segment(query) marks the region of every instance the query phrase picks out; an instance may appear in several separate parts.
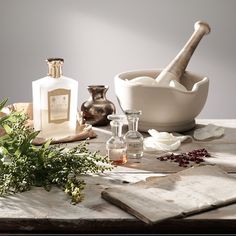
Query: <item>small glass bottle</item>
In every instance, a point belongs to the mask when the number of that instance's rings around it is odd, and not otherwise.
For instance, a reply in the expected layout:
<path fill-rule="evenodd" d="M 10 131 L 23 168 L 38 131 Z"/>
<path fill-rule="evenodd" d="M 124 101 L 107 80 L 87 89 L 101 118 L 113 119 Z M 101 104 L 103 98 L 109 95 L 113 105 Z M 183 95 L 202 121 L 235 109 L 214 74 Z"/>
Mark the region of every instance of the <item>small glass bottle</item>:
<path fill-rule="evenodd" d="M 66 77 L 62 75 L 62 66 L 65 61 L 61 58 L 48 58 L 47 61 L 49 71 L 47 76 L 32 82 L 33 102 L 33 114 L 34 130 L 40 130 L 40 136 L 50 138 L 59 138 L 75 134 L 76 129 L 77 115 L 78 82 L 76 80 Z"/>
<path fill-rule="evenodd" d="M 125 113 L 127 117 L 129 130 L 128 131 L 125 135 L 124 138 L 126 145 L 127 157 L 129 162 L 139 162 L 143 155 L 143 135 L 139 132 L 138 131 L 138 125 L 139 115 L 141 115 L 141 111 L 133 110 L 126 110 Z"/>
<path fill-rule="evenodd" d="M 109 158 L 112 162 L 114 164 L 123 164 L 127 162 L 126 149 L 126 145 L 124 140 L 122 136 L 122 132 L 123 122 L 125 118 L 125 116 L 121 115 L 108 115 L 107 119 L 111 120 L 110 125 L 111 125 L 112 137 L 106 142 L 106 146 L 107 154 Z"/>

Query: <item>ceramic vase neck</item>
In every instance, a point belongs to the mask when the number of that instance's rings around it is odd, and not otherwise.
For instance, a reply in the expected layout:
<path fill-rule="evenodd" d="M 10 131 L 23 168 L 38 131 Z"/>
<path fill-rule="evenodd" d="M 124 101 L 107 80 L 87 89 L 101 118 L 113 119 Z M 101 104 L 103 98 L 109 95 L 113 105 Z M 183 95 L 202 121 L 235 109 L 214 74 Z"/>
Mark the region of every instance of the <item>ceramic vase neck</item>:
<path fill-rule="evenodd" d="M 88 86 L 88 90 L 90 93 L 93 101 L 94 100 L 98 100 L 102 99 L 105 100 L 106 98 L 106 93 L 108 89 L 108 86 L 100 85 L 90 85 L 92 86 Z"/>

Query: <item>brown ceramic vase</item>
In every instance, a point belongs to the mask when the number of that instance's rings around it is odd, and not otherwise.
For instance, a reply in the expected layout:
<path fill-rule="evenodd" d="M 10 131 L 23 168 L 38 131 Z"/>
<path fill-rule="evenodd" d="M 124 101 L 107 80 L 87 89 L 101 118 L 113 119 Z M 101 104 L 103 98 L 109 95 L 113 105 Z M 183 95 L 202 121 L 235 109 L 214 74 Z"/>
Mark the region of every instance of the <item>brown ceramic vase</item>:
<path fill-rule="evenodd" d="M 109 87 L 104 85 L 88 85 L 88 90 L 91 96 L 90 96 L 88 100 L 81 104 L 81 111 L 83 119 L 85 122 L 94 126 L 103 126 L 108 125 L 110 121 L 107 119 L 107 115 L 112 114 L 116 112 L 114 104 L 106 98 L 106 93 Z"/>

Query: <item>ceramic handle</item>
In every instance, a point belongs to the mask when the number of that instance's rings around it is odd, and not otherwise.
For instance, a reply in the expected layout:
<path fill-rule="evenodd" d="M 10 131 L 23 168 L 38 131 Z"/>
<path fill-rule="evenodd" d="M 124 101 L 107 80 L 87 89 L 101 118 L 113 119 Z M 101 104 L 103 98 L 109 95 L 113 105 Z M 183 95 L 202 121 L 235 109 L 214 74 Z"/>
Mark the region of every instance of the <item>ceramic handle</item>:
<path fill-rule="evenodd" d="M 204 35 L 210 33 L 210 26 L 205 22 L 199 21 L 194 24 L 194 29 L 195 29 L 193 33 L 187 42 L 181 50 L 177 55 L 168 65 L 160 74 L 156 79 L 159 83 L 167 82 L 171 80 L 175 80 L 180 81 L 180 79 L 185 71 L 191 57 L 200 41 Z"/>

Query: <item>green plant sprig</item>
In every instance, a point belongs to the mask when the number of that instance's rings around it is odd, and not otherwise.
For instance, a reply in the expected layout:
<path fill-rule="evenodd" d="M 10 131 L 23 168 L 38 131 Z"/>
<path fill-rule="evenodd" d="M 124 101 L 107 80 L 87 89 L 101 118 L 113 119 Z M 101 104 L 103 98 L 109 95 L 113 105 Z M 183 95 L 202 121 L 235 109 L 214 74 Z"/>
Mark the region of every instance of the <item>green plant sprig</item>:
<path fill-rule="evenodd" d="M 36 147 L 32 142 L 39 132 L 26 125 L 27 117 L 24 113 L 18 112 L 12 112 L 8 115 L 0 118 L 0 126 L 4 129 L 6 134 L 0 137 L 0 196 L 3 196 L 7 194 L 26 191 L 31 189 L 32 186 L 38 186 L 43 187 L 49 191 L 53 185 L 55 185 L 64 190 L 71 198 L 71 202 L 75 204 L 81 201 L 82 197 L 81 191 L 84 189 L 85 183 L 81 178 L 81 175 L 96 173 L 101 173 L 107 170 L 111 170 L 112 166 L 107 156 L 102 156 L 98 151 L 94 152 L 89 152 L 86 141 L 81 142 L 76 146 L 69 149 L 60 145 L 50 145 L 50 140 L 40 147 Z M 0 103 L 0 111 L 5 105 L 7 100 L 5 100 Z"/>

